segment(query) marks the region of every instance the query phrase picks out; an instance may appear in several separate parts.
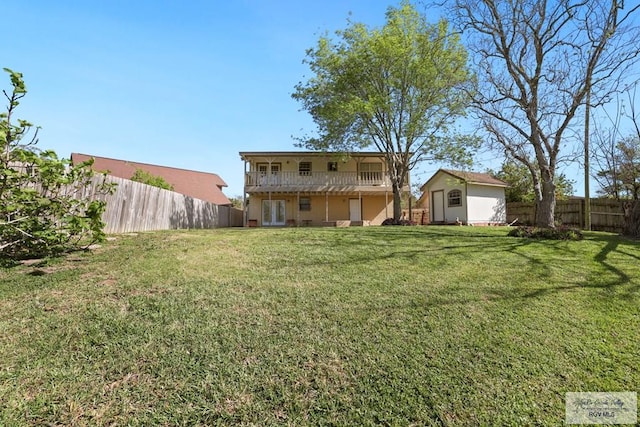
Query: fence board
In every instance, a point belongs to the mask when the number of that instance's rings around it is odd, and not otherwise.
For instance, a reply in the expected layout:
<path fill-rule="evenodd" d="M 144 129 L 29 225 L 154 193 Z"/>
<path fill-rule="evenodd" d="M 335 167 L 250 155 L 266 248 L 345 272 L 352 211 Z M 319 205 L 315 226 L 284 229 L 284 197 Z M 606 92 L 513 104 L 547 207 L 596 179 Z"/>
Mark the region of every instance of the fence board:
<path fill-rule="evenodd" d="M 217 228 L 237 226 L 242 226 L 243 212 L 239 209 L 231 207 L 218 205 L 178 193 L 125 179 L 112 176 L 94 176 L 91 187 L 83 189 L 82 196 L 103 200 L 108 204 L 102 218 L 106 224 L 105 233 L 122 233 L 174 229 L 203 228 Z M 96 188 L 103 179 L 110 183 L 117 184 L 116 191 L 112 195 L 96 194 Z"/>
<path fill-rule="evenodd" d="M 621 202 L 611 199 L 591 199 L 591 220 L 592 230 L 615 232 L 622 232 L 624 225 L 624 210 Z M 555 218 L 560 224 L 582 228 L 584 225 L 584 199 L 570 199 L 556 201 Z M 530 225 L 535 223 L 535 203 L 521 202 L 515 203 L 507 203 L 507 222 L 510 223 L 514 221 L 518 224 Z"/>

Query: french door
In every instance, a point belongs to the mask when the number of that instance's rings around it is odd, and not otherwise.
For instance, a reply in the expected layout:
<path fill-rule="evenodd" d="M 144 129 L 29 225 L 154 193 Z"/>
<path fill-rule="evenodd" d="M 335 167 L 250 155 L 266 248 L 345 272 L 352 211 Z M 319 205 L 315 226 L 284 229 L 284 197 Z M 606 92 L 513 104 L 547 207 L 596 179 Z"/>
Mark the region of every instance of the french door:
<path fill-rule="evenodd" d="M 286 221 L 285 208 L 285 200 L 262 200 L 262 226 L 280 226 L 285 225 Z"/>

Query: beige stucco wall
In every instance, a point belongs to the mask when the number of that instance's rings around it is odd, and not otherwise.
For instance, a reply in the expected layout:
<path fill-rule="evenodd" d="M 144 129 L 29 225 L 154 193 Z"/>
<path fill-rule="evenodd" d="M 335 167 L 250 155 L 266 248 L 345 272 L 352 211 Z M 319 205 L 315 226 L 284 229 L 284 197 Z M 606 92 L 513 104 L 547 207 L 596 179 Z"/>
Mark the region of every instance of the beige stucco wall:
<path fill-rule="evenodd" d="M 285 200 L 285 218 L 291 224 L 308 225 L 322 225 L 327 219 L 327 204 L 328 206 L 328 221 L 349 220 L 349 199 L 356 199 L 359 197 L 346 195 L 332 196 L 318 195 L 310 196 L 301 194 L 301 197 L 311 197 L 311 211 L 298 211 L 298 195 L 281 195 L 273 194 L 270 200 Z M 384 219 L 393 215 L 393 203 L 391 193 L 385 199 L 385 195 L 377 196 L 361 196 L 362 204 L 362 219 L 373 225 L 380 225 Z M 251 196 L 247 209 L 247 220 L 256 220 L 258 226 L 262 226 L 262 215 L 261 208 L 263 200 L 269 200 L 269 197 L 257 196 Z"/>

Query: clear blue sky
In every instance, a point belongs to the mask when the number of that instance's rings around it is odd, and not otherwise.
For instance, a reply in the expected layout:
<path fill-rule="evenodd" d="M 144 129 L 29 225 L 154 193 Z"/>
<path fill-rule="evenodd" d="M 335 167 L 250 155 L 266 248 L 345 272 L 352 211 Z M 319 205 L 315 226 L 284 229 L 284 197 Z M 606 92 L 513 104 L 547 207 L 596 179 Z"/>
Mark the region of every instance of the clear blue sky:
<path fill-rule="evenodd" d="M 241 196 L 244 167 L 237 152 L 295 150 L 293 136 L 314 130 L 314 125 L 310 118 L 290 96 L 296 84 L 310 75 L 304 63 L 305 50 L 313 46 L 321 34 L 345 28 L 348 19 L 374 26 L 383 24 L 386 9 L 398 1 L 358 0 L 301 1 L 297 0 L 120 0 L 98 1 L 76 0 L 3 0 L 3 23 L 0 29 L 3 53 L 0 65 L 23 73 L 29 91 L 17 115 L 41 127 L 39 148 L 54 149 L 59 156 L 67 158 L 74 152 L 217 173 L 228 183 L 227 196 Z M 476 169 L 499 168 L 500 162 L 493 154 L 481 153 Z M 413 182 L 424 183 L 439 165 L 426 165 L 412 175 Z M 6 74 L 0 82 L 2 88 L 9 87 Z M 580 177 L 570 175 L 581 189 Z M 440 17 L 435 15 L 428 18 L 434 21 Z"/>

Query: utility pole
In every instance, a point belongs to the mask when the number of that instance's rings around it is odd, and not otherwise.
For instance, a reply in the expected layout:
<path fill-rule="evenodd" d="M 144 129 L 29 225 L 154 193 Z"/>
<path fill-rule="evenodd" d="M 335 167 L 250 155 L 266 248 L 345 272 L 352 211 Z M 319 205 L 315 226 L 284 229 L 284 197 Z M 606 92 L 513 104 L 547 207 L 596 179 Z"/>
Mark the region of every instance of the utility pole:
<path fill-rule="evenodd" d="M 585 111 L 585 124 L 584 147 L 584 164 L 585 168 L 584 185 L 585 196 L 584 197 L 584 230 L 591 231 L 591 215 L 590 192 L 590 172 L 589 153 L 590 113 L 591 83 L 590 78 L 588 78 L 586 83 L 587 85 Z"/>

